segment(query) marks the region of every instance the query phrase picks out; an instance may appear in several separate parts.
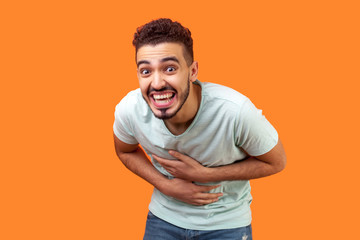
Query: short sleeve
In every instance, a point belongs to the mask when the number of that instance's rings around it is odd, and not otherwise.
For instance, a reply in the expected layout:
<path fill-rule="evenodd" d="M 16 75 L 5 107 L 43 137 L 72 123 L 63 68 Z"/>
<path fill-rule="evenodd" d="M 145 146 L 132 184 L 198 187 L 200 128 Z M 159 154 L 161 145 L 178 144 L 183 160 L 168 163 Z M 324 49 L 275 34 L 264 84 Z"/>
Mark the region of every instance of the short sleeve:
<path fill-rule="evenodd" d="M 131 122 L 131 112 L 130 114 L 128 110 L 127 112 L 126 103 L 126 97 L 116 106 L 115 111 L 115 118 L 113 126 L 113 130 L 115 135 L 122 141 L 128 144 L 137 144 L 138 142 L 134 136 L 132 129 Z"/>
<path fill-rule="evenodd" d="M 277 144 L 278 140 L 278 134 L 274 127 L 270 123 L 262 114 L 262 110 L 257 109 L 251 101 L 247 99 L 239 110 L 238 117 L 235 128 L 236 130 L 235 141 L 237 146 L 245 150 L 249 155 L 254 156 L 258 156 L 264 154 L 268 152 Z"/>

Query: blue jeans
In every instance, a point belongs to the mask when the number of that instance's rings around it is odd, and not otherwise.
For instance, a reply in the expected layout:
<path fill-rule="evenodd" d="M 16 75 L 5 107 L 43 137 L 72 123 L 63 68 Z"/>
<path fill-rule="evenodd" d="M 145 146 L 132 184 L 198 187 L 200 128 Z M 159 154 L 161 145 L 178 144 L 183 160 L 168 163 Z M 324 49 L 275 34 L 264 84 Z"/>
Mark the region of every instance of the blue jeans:
<path fill-rule="evenodd" d="M 171 224 L 167 222 L 162 220 L 154 215 L 149 211 L 147 218 L 145 233 L 143 240 L 252 240 L 252 230 L 251 225 L 244 227 L 237 228 L 233 229 L 213 230 L 209 231 L 195 230 L 184 229 Z"/>

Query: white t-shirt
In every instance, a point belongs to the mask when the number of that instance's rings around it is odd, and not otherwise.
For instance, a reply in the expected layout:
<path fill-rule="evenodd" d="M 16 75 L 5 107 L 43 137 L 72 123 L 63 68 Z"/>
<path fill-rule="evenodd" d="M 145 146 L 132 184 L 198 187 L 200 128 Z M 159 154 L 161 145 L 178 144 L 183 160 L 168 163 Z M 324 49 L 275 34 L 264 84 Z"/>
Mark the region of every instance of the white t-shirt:
<path fill-rule="evenodd" d="M 129 144 L 140 144 L 149 156 L 156 169 L 169 178 L 173 177 L 156 160 L 152 158 L 152 154 L 169 159 L 174 159 L 167 151 L 174 150 L 198 160 L 204 166 L 211 167 L 227 165 L 243 159 L 248 156 L 245 152 L 252 156 L 256 156 L 264 154 L 271 150 L 278 142 L 278 134 L 273 127 L 247 97 L 230 88 L 212 83 L 202 83 L 198 80 L 193 83 L 198 84 L 202 87 L 202 95 L 200 107 L 194 120 L 185 132 L 180 135 L 173 135 L 167 128 L 163 121 L 155 117 L 143 98 L 139 89 L 130 92 L 116 107 L 114 124 L 113 129 L 116 136 L 122 141 Z M 210 185 L 220 184 L 222 186 L 210 192 L 222 192 L 223 196 L 217 202 L 202 206 L 196 206 L 187 204 L 165 195 L 155 188 L 150 202 L 149 209 L 156 216 L 170 223 L 183 228 L 197 230 L 208 230 L 227 229 L 248 226 L 251 222 L 251 215 L 250 204 L 252 200 L 249 181 L 223 181 L 204 185 Z"/>

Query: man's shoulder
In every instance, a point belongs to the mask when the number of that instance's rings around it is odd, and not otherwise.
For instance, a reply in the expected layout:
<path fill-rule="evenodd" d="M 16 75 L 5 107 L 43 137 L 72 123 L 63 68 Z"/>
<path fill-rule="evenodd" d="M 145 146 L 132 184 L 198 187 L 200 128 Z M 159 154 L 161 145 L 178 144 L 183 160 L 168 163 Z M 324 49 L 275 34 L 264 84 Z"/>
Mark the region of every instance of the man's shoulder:
<path fill-rule="evenodd" d="M 203 93 L 206 98 L 210 101 L 222 101 L 238 105 L 244 104 L 242 103 L 249 101 L 248 97 L 247 97 L 241 93 L 229 87 L 215 83 L 205 82 L 203 84 L 204 93 Z"/>

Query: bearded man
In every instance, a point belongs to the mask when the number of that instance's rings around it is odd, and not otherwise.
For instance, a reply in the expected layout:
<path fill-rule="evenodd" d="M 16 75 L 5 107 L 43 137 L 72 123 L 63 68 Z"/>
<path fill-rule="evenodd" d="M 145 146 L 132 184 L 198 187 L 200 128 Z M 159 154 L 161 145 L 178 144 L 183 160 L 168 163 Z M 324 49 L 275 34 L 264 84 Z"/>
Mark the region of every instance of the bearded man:
<path fill-rule="evenodd" d="M 252 239 L 250 202 L 252 201 L 249 180 L 268 176 L 279 172 L 284 169 L 286 162 L 285 153 L 277 132 L 274 128 L 248 98 L 233 89 L 213 83 L 201 82 L 197 79 L 198 65 L 193 56 L 193 42 L 190 31 L 179 23 L 168 19 L 157 19 L 138 28 L 133 41 L 136 52 L 137 72 L 140 88 L 127 94 L 116 107 L 115 120 L 113 127 L 116 153 L 127 168 L 154 186 L 152 198 L 150 203 L 144 238 L 145 240 L 198 239 L 222 239 Z"/>

